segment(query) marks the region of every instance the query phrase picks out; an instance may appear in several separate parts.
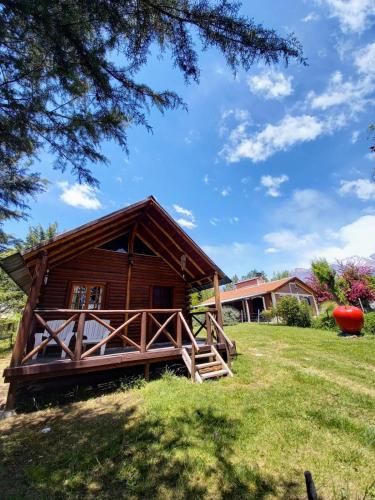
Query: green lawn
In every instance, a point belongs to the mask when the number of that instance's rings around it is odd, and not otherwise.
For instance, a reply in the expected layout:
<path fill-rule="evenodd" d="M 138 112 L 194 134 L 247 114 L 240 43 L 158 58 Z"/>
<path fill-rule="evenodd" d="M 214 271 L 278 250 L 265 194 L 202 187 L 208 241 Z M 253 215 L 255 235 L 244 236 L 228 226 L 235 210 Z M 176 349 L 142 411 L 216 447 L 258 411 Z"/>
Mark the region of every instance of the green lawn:
<path fill-rule="evenodd" d="M 225 329 L 230 337 L 236 339 L 239 355 L 233 366 L 235 377 L 193 386 L 189 379 L 166 373 L 163 377 L 131 389 L 121 388 L 110 394 L 22 415 L 0 422 L 0 498 L 141 498 L 172 499 L 305 498 L 303 470 L 312 471 L 321 498 L 375 498 L 375 338 L 340 338 L 335 333 L 316 330 L 248 324 Z M 47 426 L 52 429 L 48 434 L 40 431 Z"/>

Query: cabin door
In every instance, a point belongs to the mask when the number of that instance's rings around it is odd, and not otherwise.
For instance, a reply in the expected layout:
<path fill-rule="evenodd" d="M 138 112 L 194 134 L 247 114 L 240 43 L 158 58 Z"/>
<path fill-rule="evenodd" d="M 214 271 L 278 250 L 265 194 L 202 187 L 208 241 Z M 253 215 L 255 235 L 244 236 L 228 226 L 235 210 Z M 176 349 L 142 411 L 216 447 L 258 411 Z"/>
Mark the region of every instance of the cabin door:
<path fill-rule="evenodd" d="M 153 286 L 152 289 L 151 303 L 150 305 L 152 309 L 173 309 L 174 302 L 173 297 L 173 287 L 163 286 Z M 164 323 L 171 314 L 172 313 L 155 313 L 154 315 L 157 320 L 162 324 Z M 169 333 L 173 335 L 175 330 L 175 321 L 171 321 L 166 328 Z M 161 334 L 158 338 L 157 342 L 167 342 L 168 340 L 165 335 Z M 158 329 L 157 325 L 153 322 L 151 329 L 151 335 L 155 334 Z"/>

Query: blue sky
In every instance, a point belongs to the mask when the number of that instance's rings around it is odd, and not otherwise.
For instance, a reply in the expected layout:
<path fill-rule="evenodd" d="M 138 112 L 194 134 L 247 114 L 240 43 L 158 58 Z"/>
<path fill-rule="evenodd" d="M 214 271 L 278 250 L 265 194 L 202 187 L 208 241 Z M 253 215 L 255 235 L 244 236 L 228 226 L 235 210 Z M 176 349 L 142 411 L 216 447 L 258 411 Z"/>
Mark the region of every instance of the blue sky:
<path fill-rule="evenodd" d="M 375 0 L 292 0 L 281 2 L 274 0 L 243 2 L 243 13 L 283 34 L 294 32 L 303 45 L 309 67 L 294 64 L 269 68 L 257 63 L 249 73 L 239 72 L 235 79 L 218 52 L 210 50 L 201 56 L 201 85 L 185 85 L 179 73 L 172 68 L 167 56 L 162 60 L 152 59 L 138 78 L 162 91 L 166 88 L 177 90 L 189 109 L 169 112 L 163 116 L 153 110 L 148 118 L 154 134 L 140 128 L 129 129 L 129 158 L 113 143 L 102 144 L 111 166 L 94 166 L 94 172 L 101 184 L 99 191 L 77 185 L 71 175 L 52 170 L 53 158 L 44 152 L 37 167 L 51 182 L 47 191 L 32 202 L 29 221 L 9 223 L 6 229 L 19 237 L 24 236 L 29 224 L 58 222 L 61 230 L 69 229 L 153 194 L 158 200 L 223 269 L 228 274 L 244 274 L 251 268 L 264 269 L 267 273 L 309 265 L 312 258 L 322 255 L 331 261 L 355 255 L 367 257 L 375 252 L 375 184 L 370 180 L 375 161 L 369 153 L 368 124 L 374 123 L 375 57 Z"/>

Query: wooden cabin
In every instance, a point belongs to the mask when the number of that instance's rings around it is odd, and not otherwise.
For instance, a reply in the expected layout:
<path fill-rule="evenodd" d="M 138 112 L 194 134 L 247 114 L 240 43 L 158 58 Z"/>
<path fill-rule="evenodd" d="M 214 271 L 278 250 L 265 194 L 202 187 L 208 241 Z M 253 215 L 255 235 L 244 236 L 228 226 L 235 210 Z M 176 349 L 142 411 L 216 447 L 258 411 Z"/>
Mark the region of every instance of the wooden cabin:
<path fill-rule="evenodd" d="M 144 200 L 72 230 L 63 233 L 37 246 L 5 258 L 1 266 L 28 296 L 14 346 L 10 366 L 4 370 L 5 381 L 10 382 L 7 409 L 14 407 L 17 385 L 37 380 L 143 364 L 147 373 L 150 363 L 178 359 L 185 361 L 194 381 L 202 382 L 206 378 L 231 374 L 228 364 L 235 347 L 223 330 L 218 286 L 230 282 L 228 278 L 181 228 L 152 196 Z M 195 315 L 200 327 L 193 333 L 189 297 L 191 292 L 214 286 L 217 307 Z M 226 363 L 220 353 L 226 353 Z"/>
<path fill-rule="evenodd" d="M 223 306 L 227 305 L 235 308 L 239 311 L 242 322 L 257 322 L 262 321 L 261 312 L 276 307 L 280 299 L 285 296 L 295 296 L 299 302 L 303 301 L 307 303 L 311 310 L 312 315 L 318 315 L 319 311 L 315 295 L 311 287 L 296 277 L 289 277 L 277 280 L 266 282 L 263 276 L 260 274 L 257 276 L 235 283 L 233 290 L 223 291 L 220 294 L 220 301 Z M 217 299 L 214 297 L 208 299 L 201 303 L 198 307 L 216 307 Z"/>

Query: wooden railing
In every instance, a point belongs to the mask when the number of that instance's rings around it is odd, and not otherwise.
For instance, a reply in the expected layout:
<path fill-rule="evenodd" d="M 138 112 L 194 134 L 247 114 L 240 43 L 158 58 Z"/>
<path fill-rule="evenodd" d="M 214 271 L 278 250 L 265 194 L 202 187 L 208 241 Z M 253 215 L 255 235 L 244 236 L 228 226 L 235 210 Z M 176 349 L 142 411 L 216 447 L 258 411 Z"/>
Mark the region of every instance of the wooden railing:
<path fill-rule="evenodd" d="M 216 340 L 216 343 L 225 345 L 228 365 L 230 366 L 232 354 L 234 348 L 234 344 L 226 334 L 218 321 L 217 313 L 217 309 L 208 309 L 210 310 L 195 312 L 191 313 L 192 320 L 195 320 L 199 326 L 193 333 L 194 337 L 197 338 L 200 333 L 204 330 L 206 331 L 206 343 L 211 346 Z"/>
<path fill-rule="evenodd" d="M 196 337 L 204 328 L 207 334 L 204 340 L 204 345 L 211 345 L 215 343 L 225 343 L 226 346 L 233 347 L 232 343 L 226 335 L 216 319 L 214 310 L 204 313 L 204 321 L 199 321 L 200 327 L 198 331 L 193 333 L 181 309 L 108 310 L 88 310 L 54 309 L 52 310 L 35 310 L 33 319 L 34 325 L 34 331 L 42 331 L 48 336 L 23 356 L 21 362 L 23 364 L 45 349 L 51 341 L 66 353 L 66 357 L 74 361 L 84 360 L 111 343 L 112 347 L 116 347 L 116 338 L 120 341 L 121 347 L 132 347 L 136 351 L 143 353 L 150 351 L 163 334 L 163 342 L 169 342 L 173 348 L 181 349 L 183 344 L 183 337 L 189 339 L 187 343 L 191 345 L 193 358 L 201 349 Z M 102 327 L 107 334 L 86 349 L 87 339 L 87 321 L 95 322 Z M 69 347 L 70 342 L 65 342 L 59 335 L 70 325 L 70 338 L 75 337 L 74 348 Z M 52 328 L 51 321 L 58 319 L 64 321 L 56 328 Z M 137 334 L 129 335 L 129 328 L 133 323 L 133 333 L 137 330 Z M 195 317 L 202 313 L 192 313 Z M 228 349 L 228 360 L 230 354 Z"/>

